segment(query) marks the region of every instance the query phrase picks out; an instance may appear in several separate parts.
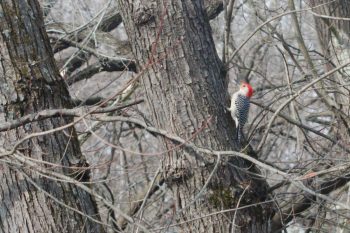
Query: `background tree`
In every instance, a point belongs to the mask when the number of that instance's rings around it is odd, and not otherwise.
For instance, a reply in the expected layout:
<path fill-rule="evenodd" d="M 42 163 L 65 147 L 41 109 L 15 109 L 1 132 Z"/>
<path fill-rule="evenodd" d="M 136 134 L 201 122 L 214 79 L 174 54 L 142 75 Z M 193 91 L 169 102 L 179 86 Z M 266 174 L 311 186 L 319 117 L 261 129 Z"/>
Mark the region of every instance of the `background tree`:
<path fill-rule="evenodd" d="M 86 164 L 86 159 L 82 156 L 74 127 L 70 125 L 73 121 L 72 117 L 63 117 L 58 114 L 48 119 L 38 122 L 31 122 L 11 130 L 11 126 L 2 134 L 1 139 L 4 146 L 1 150 L 1 160 L 7 166 L 2 166 L 0 178 L 1 185 L 0 232 L 16 232 L 104 232 L 98 216 L 96 205 L 90 194 L 73 184 L 64 182 L 48 177 L 37 168 L 30 166 L 22 161 L 28 160 L 51 171 L 60 172 L 80 182 L 87 181 L 89 174 L 83 168 Z M 72 104 L 67 88 L 57 69 L 45 30 L 39 5 L 37 1 L 9 1 L 0 1 L 1 56 L 0 95 L 3 124 L 42 110 L 71 108 Z M 61 130 L 57 130 L 61 126 Z"/>

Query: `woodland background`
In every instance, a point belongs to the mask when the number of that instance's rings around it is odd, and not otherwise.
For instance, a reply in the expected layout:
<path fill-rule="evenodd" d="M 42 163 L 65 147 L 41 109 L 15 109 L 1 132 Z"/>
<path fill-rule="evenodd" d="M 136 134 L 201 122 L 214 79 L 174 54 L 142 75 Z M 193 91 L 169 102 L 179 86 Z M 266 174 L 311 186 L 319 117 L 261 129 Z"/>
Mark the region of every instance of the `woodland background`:
<path fill-rule="evenodd" d="M 285 0 L 281 1 L 231 0 L 180 1 L 50 0 L 29 0 L 9 1 L 0 2 L 1 35 L 0 102 L 1 123 L 0 180 L 0 232 L 127 232 L 281 232 L 350 232 L 350 172 L 350 120 L 349 116 L 350 96 L 349 60 L 350 38 L 350 5 L 347 0 Z M 248 122 L 244 130 L 249 146 L 236 142 L 234 125 L 225 109 L 229 104 L 229 95 L 236 91 L 240 81 L 248 81 L 255 89 Z"/>

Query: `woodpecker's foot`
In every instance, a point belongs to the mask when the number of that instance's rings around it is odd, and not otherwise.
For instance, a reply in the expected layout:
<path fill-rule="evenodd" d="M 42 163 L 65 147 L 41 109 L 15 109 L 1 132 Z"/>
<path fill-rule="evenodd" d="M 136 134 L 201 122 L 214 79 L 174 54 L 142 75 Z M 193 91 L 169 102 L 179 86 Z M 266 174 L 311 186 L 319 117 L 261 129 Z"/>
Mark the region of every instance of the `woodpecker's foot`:
<path fill-rule="evenodd" d="M 224 107 L 224 112 L 226 113 L 230 111 L 230 108 L 225 106 Z"/>

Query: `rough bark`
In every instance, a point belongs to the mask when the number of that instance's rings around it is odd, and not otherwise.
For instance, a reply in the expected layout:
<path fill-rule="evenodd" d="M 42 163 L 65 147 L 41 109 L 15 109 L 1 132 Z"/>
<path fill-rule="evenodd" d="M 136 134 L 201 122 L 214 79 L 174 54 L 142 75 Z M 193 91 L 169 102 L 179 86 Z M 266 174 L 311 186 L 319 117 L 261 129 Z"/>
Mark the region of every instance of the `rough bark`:
<path fill-rule="evenodd" d="M 143 1 L 119 0 L 119 7 L 132 47 L 133 52 L 139 65 L 139 70 L 142 74 L 141 81 L 143 85 L 155 125 L 172 133 L 190 140 L 199 146 L 220 150 L 228 150 L 237 149 L 237 144 L 233 141 L 234 129 L 233 123 L 229 115 L 225 110 L 227 95 L 227 88 L 223 66 L 217 55 L 211 33 L 211 29 L 201 0 Z M 229 232 L 235 225 L 235 232 L 268 232 L 268 225 L 272 210 L 272 204 L 258 204 L 253 207 L 242 208 L 235 216 L 235 211 L 230 211 L 205 217 L 205 215 L 218 211 L 230 209 L 267 200 L 266 183 L 245 172 L 258 172 L 253 165 L 237 158 L 223 158 L 218 162 L 216 158 L 191 151 L 182 147 L 174 149 L 175 143 L 168 141 L 163 141 L 166 152 L 163 163 L 163 174 L 176 199 L 176 219 L 180 222 L 198 218 L 198 220 L 180 225 L 182 232 Z M 214 172 L 202 195 L 197 195 Z M 217 161 L 219 167 L 212 172 Z"/>
<path fill-rule="evenodd" d="M 16 119 L 25 115 L 48 109 L 71 108 L 71 101 L 67 88 L 59 74 L 44 26 L 39 4 L 36 0 L 21 0 L 17 1 L 3 0 L 0 4 L 0 104 L 2 115 L 0 120 L 7 121 Z M 22 167 L 17 160 L 18 165 L 14 167 L 6 163 L 2 162 L 0 177 L 0 197 L 1 201 L 0 212 L 0 232 L 10 233 L 25 232 L 41 233 L 56 232 L 104 232 L 102 226 L 91 219 L 99 220 L 95 203 L 91 196 L 73 184 L 56 181 L 42 177 L 30 167 Z M 45 161 L 56 165 L 44 165 L 49 169 L 60 172 L 83 181 L 88 178 L 88 172 L 82 172 L 77 168 L 86 166 L 85 160 L 81 153 L 74 128 L 70 127 L 60 131 L 25 140 L 19 147 L 17 151 L 26 157 L 40 161 Z M 1 134 L 1 139 L 6 149 L 12 149 L 14 144 L 31 133 L 40 132 L 56 128 L 72 122 L 73 118 L 57 116 L 46 120 L 26 124 L 13 130 Z M 64 204 L 78 211 L 73 211 L 62 204 Z M 14 159 L 10 156 L 6 158 L 11 161 Z M 41 162 L 36 166 L 44 166 Z"/>

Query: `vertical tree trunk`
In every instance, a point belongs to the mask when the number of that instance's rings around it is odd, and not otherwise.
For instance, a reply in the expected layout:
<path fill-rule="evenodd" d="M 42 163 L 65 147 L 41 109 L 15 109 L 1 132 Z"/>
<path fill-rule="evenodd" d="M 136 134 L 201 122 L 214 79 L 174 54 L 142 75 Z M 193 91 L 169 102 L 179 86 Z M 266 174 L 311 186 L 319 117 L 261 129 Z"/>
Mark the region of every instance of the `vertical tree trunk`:
<path fill-rule="evenodd" d="M 133 51 L 143 74 L 141 78 L 155 125 L 172 133 L 187 139 L 199 146 L 219 150 L 230 150 L 236 148 L 233 140 L 234 130 L 233 123 L 229 115 L 225 110 L 227 95 L 223 66 L 217 55 L 211 33 L 211 29 L 203 8 L 203 2 L 199 0 L 143 1 L 119 0 L 118 2 Z M 164 145 L 169 152 L 164 156 L 163 167 L 164 175 L 176 198 L 176 217 L 179 222 L 198 219 L 181 225 L 183 232 L 229 232 L 235 226 L 235 232 L 268 232 L 268 224 L 271 212 L 271 205 L 258 205 L 240 210 L 235 216 L 235 210 L 204 217 L 214 212 L 238 207 L 266 200 L 266 183 L 252 178 L 245 170 L 254 171 L 255 167 L 240 159 L 222 158 L 218 167 L 202 195 L 198 196 L 213 170 L 217 158 L 187 150 L 183 147 L 174 149 L 175 144 L 165 140 Z"/>
<path fill-rule="evenodd" d="M 45 31 L 39 5 L 36 0 L 21 0 L 17 1 L 4 0 L 0 2 L 0 101 L 3 121 L 9 121 L 25 115 L 48 109 L 71 108 L 70 98 L 67 88 L 60 76 L 54 60 L 49 41 Z M 91 196 L 73 184 L 48 179 L 41 176 L 30 167 L 12 166 L 2 162 L 0 177 L 0 232 L 9 233 L 28 232 L 37 233 L 60 232 L 89 232 L 94 233 L 103 232 L 102 226 L 91 219 L 99 220 L 95 204 Z M 46 161 L 54 165 L 45 165 L 48 169 L 84 180 L 89 175 L 76 173 L 69 167 L 80 167 L 87 164 L 81 153 L 74 128 L 70 127 L 64 130 L 32 138 L 25 141 L 19 146 L 17 152 L 22 154 L 23 158 L 29 158 L 39 161 Z M 32 133 L 46 131 L 72 122 L 73 118 L 61 117 L 55 117 L 50 119 L 25 125 L 1 134 L 1 143 L 5 143 L 5 148 L 10 150 L 17 141 Z M 5 159 L 18 163 L 10 156 Z M 36 166 L 44 166 L 41 162 Z"/>
<path fill-rule="evenodd" d="M 311 7 L 315 7 L 313 11 L 320 15 L 315 17 L 315 20 L 317 31 L 322 49 L 324 50 L 325 55 L 330 55 L 332 49 L 341 49 L 337 46 L 350 43 L 349 41 L 350 35 L 350 24 L 349 20 L 344 20 L 340 19 L 349 17 L 350 13 L 350 9 L 349 2 L 345 0 L 338 0 L 330 2 L 326 0 L 309 0 Z M 338 19 L 323 18 L 322 16 L 328 16 L 338 18 Z"/>
<path fill-rule="evenodd" d="M 350 18 L 350 6 L 348 1 L 344 0 L 338 0 L 330 2 L 323 0 L 310 0 L 310 5 L 316 7 L 313 11 L 321 16 L 315 16 L 315 22 L 321 47 L 326 58 L 325 69 L 327 71 L 331 70 L 335 66 L 343 64 L 349 61 L 350 57 L 350 20 L 344 20 L 341 18 Z M 337 83 L 331 83 L 331 89 L 332 87 L 334 97 L 344 113 L 348 114 L 350 110 L 349 105 L 349 98 L 350 92 L 347 87 L 346 87 L 349 81 L 348 75 L 350 72 L 350 68 L 348 67 L 342 70 L 343 73 L 334 74 L 334 79 Z M 344 124 L 345 127 L 338 125 L 338 134 L 344 143 L 348 142 L 350 134 L 350 120 L 339 117 L 340 124 Z M 334 17 L 336 19 L 321 17 L 326 16 Z M 345 135 L 349 136 L 345 139 Z"/>

